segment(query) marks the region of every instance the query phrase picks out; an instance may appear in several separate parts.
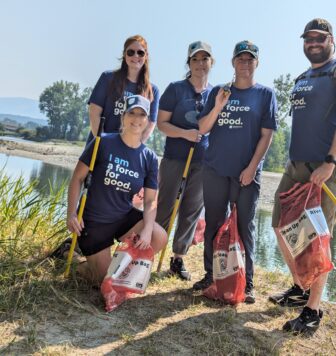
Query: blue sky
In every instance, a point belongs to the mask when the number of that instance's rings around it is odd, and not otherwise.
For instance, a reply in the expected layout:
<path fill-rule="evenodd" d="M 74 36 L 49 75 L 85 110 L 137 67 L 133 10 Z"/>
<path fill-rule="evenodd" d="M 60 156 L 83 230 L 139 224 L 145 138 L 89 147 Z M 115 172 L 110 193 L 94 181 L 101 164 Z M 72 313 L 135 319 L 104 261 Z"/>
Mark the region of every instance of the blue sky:
<path fill-rule="evenodd" d="M 273 79 L 281 74 L 290 73 L 295 76 L 305 70 L 309 64 L 302 51 L 302 40 L 300 36 L 306 23 L 314 17 L 323 17 L 329 20 L 336 30 L 336 1 L 284 0 L 275 2 L 270 0 L 241 1 L 209 0 L 145 0 L 141 1 L 85 0 L 0 0 L 0 97 L 24 97 L 37 99 L 43 90 L 54 82 L 61 79 L 79 83 L 81 87 L 93 86 L 101 72 L 118 66 L 124 40 L 131 35 L 139 33 L 147 39 L 149 46 L 151 69 L 151 81 L 159 86 L 161 92 L 172 81 L 181 79 L 186 71 L 185 64 L 188 43 L 197 40 L 203 40 L 211 44 L 216 62 L 210 77 L 211 84 L 216 84 L 229 81 L 232 76 L 231 56 L 235 43 L 248 38 L 260 47 L 260 62 L 256 75 L 258 82 L 272 87 Z"/>

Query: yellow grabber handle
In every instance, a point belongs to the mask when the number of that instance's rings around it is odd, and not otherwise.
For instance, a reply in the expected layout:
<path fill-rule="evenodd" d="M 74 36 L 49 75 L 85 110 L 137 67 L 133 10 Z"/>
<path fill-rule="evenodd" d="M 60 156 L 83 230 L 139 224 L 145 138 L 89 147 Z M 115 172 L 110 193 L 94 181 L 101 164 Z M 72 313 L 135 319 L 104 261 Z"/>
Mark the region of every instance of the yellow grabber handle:
<path fill-rule="evenodd" d="M 186 180 L 189 170 L 191 161 L 194 151 L 196 143 L 190 148 L 189 152 L 185 166 L 180 186 L 174 206 L 173 211 L 170 218 L 167 232 L 168 238 L 168 242 L 170 236 L 179 207 L 184 190 L 186 182 Z M 160 272 L 164 258 L 167 246 L 167 244 L 162 251 L 160 257 L 157 269 L 157 272 Z"/>
<path fill-rule="evenodd" d="M 82 195 L 80 200 L 80 204 L 78 213 L 77 218 L 80 223 L 82 220 L 86 202 L 88 190 L 91 184 L 92 176 L 99 146 L 101 138 L 101 134 L 103 130 L 105 119 L 104 117 L 101 117 L 99 126 L 94 146 L 93 151 L 90 162 L 89 171 L 84 183 L 84 187 Z M 77 237 L 78 237 L 76 233 L 72 233 L 72 240 L 67 260 L 64 276 L 66 279 L 69 275 L 70 269 L 73 257 L 74 251 L 77 241 Z"/>
<path fill-rule="evenodd" d="M 333 193 L 325 183 L 323 183 L 322 186 L 322 188 L 329 197 L 333 202 L 336 206 L 336 197 Z M 305 164 L 305 165 L 307 168 L 311 173 L 313 172 L 313 168 L 311 166 L 307 161 Z"/>

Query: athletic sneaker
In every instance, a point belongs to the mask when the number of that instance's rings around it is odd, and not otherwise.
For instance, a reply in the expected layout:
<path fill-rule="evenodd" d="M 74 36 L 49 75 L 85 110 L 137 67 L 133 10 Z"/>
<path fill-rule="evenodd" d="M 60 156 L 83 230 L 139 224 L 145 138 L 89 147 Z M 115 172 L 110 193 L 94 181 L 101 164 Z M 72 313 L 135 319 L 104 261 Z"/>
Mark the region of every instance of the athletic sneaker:
<path fill-rule="evenodd" d="M 191 279 L 191 275 L 187 270 L 184 265 L 183 259 L 179 257 L 177 258 L 171 257 L 170 263 L 170 267 L 169 274 L 171 275 L 175 275 L 181 279 L 184 280 L 190 281 Z"/>
<path fill-rule="evenodd" d="M 294 333 L 295 335 L 300 334 L 313 335 L 318 328 L 321 320 L 323 316 L 322 310 L 317 311 L 305 306 L 301 314 L 295 319 L 288 321 L 284 324 L 283 329 L 285 331 Z"/>
<path fill-rule="evenodd" d="M 254 293 L 253 288 L 247 288 L 245 291 L 245 303 L 250 304 L 254 304 L 255 302 L 255 297 Z"/>
<path fill-rule="evenodd" d="M 57 259 L 62 259 L 60 260 L 66 259 L 71 246 L 72 240 L 72 238 L 68 238 L 60 244 L 60 245 L 47 257 Z M 77 244 L 76 244 L 74 252 L 74 255 L 77 254 L 81 256 L 82 256 L 82 253 L 80 249 Z"/>
<path fill-rule="evenodd" d="M 197 282 L 193 285 L 193 289 L 197 291 L 199 290 L 203 290 L 209 287 L 213 282 L 213 277 L 211 273 L 206 273 L 204 277 L 204 278 Z"/>
<path fill-rule="evenodd" d="M 306 292 L 300 288 L 296 283 L 292 287 L 285 291 L 271 296 L 269 296 L 269 301 L 284 307 L 297 307 L 306 305 L 307 302 L 309 298 L 310 292 L 310 290 L 306 291 Z"/>

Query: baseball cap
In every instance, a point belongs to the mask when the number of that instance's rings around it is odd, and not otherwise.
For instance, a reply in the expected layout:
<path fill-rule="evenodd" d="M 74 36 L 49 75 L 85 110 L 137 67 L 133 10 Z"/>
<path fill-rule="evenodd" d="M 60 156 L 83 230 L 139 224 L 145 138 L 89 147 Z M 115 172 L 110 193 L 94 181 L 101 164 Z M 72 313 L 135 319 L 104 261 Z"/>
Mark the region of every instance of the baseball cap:
<path fill-rule="evenodd" d="M 243 40 L 245 41 L 238 42 L 235 46 L 233 53 L 233 58 L 234 58 L 240 54 L 246 52 L 251 54 L 254 58 L 258 59 L 259 55 L 259 51 L 258 47 L 251 42 L 247 40 Z"/>
<path fill-rule="evenodd" d="M 333 34 L 332 27 L 330 23 L 326 20 L 321 18 L 316 18 L 307 23 L 306 27 L 305 25 L 304 33 L 299 37 L 304 37 L 306 36 L 308 32 L 312 31 L 319 32 L 325 34 L 329 34 L 332 36 Z"/>
<path fill-rule="evenodd" d="M 140 108 L 144 110 L 147 116 L 150 112 L 150 101 L 146 98 L 140 95 L 134 95 L 126 98 L 126 105 L 125 112 L 129 112 L 131 110 L 135 108 Z"/>
<path fill-rule="evenodd" d="M 189 58 L 193 56 L 198 52 L 200 51 L 204 51 L 208 53 L 211 57 L 212 55 L 212 50 L 210 45 L 204 42 L 200 41 L 196 41 L 196 42 L 191 43 L 188 48 L 188 56 Z"/>

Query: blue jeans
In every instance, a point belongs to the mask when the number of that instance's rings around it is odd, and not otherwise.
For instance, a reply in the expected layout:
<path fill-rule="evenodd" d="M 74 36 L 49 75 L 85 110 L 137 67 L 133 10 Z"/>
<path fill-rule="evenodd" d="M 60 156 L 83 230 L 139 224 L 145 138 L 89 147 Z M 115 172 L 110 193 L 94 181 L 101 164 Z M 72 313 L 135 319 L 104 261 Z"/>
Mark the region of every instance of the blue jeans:
<path fill-rule="evenodd" d="M 205 270 L 208 274 L 212 274 L 213 246 L 213 241 L 218 230 L 228 216 L 229 212 L 229 202 L 236 202 L 238 223 L 238 230 L 245 248 L 246 268 L 246 288 L 253 288 L 254 261 L 255 247 L 255 225 L 254 220 L 256 208 L 260 190 L 260 173 L 256 175 L 255 179 L 248 186 L 240 187 L 239 177 L 223 177 L 218 175 L 215 171 L 208 167 L 204 167 L 203 176 L 203 190 L 206 226 L 204 238 L 204 266 Z"/>

